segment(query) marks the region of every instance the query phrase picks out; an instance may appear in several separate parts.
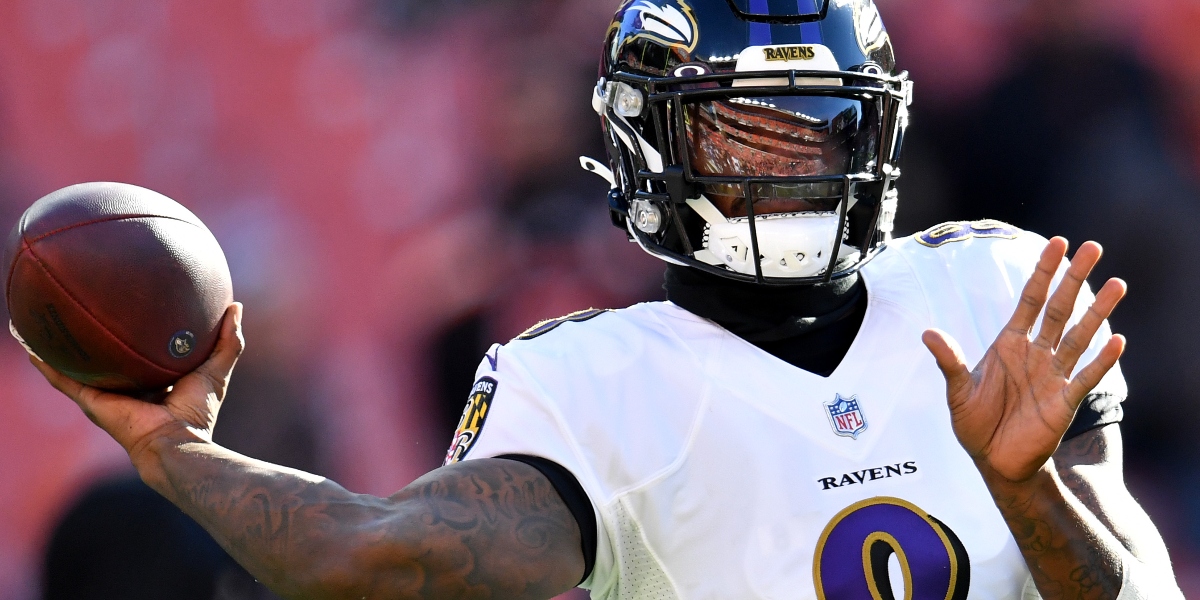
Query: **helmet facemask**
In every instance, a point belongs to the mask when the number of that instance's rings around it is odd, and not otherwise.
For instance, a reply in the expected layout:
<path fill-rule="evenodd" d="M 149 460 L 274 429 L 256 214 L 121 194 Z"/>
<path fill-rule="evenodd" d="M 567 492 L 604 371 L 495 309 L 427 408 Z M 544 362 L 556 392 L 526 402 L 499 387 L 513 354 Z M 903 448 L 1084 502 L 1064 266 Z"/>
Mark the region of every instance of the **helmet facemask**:
<path fill-rule="evenodd" d="M 893 183 L 900 173 L 894 166 L 907 116 L 908 83 L 906 75 L 891 77 L 865 72 L 786 71 L 657 78 L 619 73 L 601 89 L 600 104 L 623 166 L 620 186 L 627 201 L 628 233 L 649 252 L 671 261 L 733 278 L 775 284 L 811 283 L 848 275 L 872 257 L 889 235 L 895 202 Z"/>
<path fill-rule="evenodd" d="M 762 0 L 625 0 L 611 24 L 593 106 L 602 118 L 611 172 L 610 206 L 614 222 L 646 251 L 662 259 L 732 279 L 777 285 L 817 283 L 852 274 L 881 250 L 890 237 L 896 206 L 897 167 L 912 89 L 906 73 L 896 73 L 890 41 L 871 0 L 816 1 L 808 13 L 803 2 L 789 8 Z M 586 161 L 587 169 L 609 174 L 594 161 Z"/>

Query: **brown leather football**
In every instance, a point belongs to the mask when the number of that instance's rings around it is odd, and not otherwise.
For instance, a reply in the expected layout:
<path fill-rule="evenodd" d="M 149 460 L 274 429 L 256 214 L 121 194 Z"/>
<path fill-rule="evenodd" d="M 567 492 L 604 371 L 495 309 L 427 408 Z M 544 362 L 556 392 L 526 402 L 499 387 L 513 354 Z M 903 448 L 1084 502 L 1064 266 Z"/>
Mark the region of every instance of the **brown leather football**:
<path fill-rule="evenodd" d="M 214 349 L 223 313 L 233 300 L 228 264 L 215 237 L 195 215 L 169 198 L 147 189 L 121 183 L 87 183 L 68 187 L 45 196 L 30 207 L 8 237 L 3 253 L 3 278 L 12 334 L 31 352 L 56 369 L 85 384 L 115 391 L 137 393 L 161 390 L 199 366 Z"/>

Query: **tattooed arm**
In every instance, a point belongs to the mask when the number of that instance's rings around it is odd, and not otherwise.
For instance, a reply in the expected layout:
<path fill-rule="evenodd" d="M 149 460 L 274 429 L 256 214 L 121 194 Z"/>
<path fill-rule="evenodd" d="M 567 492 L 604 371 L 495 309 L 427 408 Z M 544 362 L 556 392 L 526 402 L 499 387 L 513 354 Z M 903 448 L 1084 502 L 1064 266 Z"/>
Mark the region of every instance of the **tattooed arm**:
<path fill-rule="evenodd" d="M 149 483 L 203 525 L 239 563 L 278 594 L 293 598 L 427 598 L 474 597 L 547 599 L 574 587 L 583 576 L 584 564 L 577 522 L 542 473 L 526 464 L 500 459 L 470 461 L 432 471 L 389 499 L 353 494 L 330 481 L 248 459 L 211 444 L 173 436 L 156 442 L 154 451 L 163 479 L 149 478 Z"/>
<path fill-rule="evenodd" d="M 227 313 L 215 352 L 203 366 L 179 381 L 161 403 L 155 404 L 83 386 L 31 356 L 31 361 L 54 386 L 78 404 L 88 417 L 125 448 L 143 480 L 194 518 L 248 571 L 282 596 L 306 600 L 384 598 L 497 598 L 548 599 L 575 586 L 583 576 L 584 561 L 577 521 L 543 474 L 523 463 L 498 459 L 471 461 L 433 471 L 388 499 L 354 494 L 324 478 L 250 459 L 213 444 L 212 433 L 231 373 L 243 346 L 240 331 L 241 306 L 234 304 Z"/>
<path fill-rule="evenodd" d="M 1110 425 L 1083 434 L 1062 444 L 1055 453 L 1051 462 L 1026 482 L 1014 483 L 995 473 L 983 472 L 997 504 L 1025 558 L 1037 587 L 1043 598 L 1116 598 L 1122 587 L 1123 569 L 1139 561 L 1164 584 L 1174 581 L 1167 550 L 1152 522 L 1124 485 L 1121 463 L 1121 438 L 1118 426 Z"/>

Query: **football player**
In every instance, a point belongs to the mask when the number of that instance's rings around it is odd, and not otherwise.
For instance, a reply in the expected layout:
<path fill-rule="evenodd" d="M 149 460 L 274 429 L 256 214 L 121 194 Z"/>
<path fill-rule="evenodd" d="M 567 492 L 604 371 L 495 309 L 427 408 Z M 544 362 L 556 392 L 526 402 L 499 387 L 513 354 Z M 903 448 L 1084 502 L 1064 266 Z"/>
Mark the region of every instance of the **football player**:
<path fill-rule="evenodd" d="M 996 222 L 949 223 L 904 240 L 891 240 L 899 160 L 913 87 L 896 65 L 888 35 L 871 0 L 626 0 L 609 27 L 593 105 L 602 119 L 609 165 L 584 158 L 584 166 L 610 180 L 613 221 L 646 251 L 668 262 L 666 302 L 577 314 L 544 324 L 487 353 L 444 465 L 387 499 L 353 494 L 326 479 L 255 461 L 212 444 L 211 433 L 241 344 L 239 305 L 229 309 L 218 349 L 204 367 L 180 381 L 161 406 L 85 388 L 35 360 L 44 375 L 125 447 L 144 480 L 202 524 L 250 572 L 286 598 L 549 598 L 580 584 L 599 598 L 813 598 L 828 599 L 1180 598 L 1162 539 L 1123 484 L 1119 422 L 1126 390 L 1117 362 L 1125 344 L 1105 323 L 1126 288 L 1112 279 L 1094 296 L 1084 283 L 1102 250 L 1089 241 L 1066 263 L 1067 241 L 1042 238 Z"/>

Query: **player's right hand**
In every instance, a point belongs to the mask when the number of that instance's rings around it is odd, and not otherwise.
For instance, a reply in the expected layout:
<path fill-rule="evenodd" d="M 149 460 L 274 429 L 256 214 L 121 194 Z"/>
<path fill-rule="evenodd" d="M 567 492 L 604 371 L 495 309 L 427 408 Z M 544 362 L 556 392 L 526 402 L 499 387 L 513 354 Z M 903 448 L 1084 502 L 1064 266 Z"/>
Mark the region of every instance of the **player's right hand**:
<path fill-rule="evenodd" d="M 139 466 L 141 456 L 154 440 L 177 433 L 193 436 L 198 441 L 211 441 L 218 413 L 226 392 L 232 371 L 244 347 L 241 326 L 243 309 L 241 303 L 234 303 L 226 310 L 217 344 L 208 360 L 195 371 L 180 379 L 160 403 L 154 403 L 84 385 L 68 377 L 31 355 L 30 360 L 48 382 L 78 405 L 90 420 L 112 436 L 129 454 L 135 466 Z"/>

